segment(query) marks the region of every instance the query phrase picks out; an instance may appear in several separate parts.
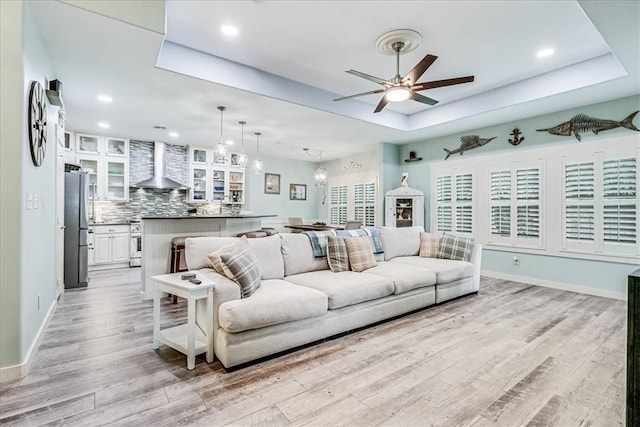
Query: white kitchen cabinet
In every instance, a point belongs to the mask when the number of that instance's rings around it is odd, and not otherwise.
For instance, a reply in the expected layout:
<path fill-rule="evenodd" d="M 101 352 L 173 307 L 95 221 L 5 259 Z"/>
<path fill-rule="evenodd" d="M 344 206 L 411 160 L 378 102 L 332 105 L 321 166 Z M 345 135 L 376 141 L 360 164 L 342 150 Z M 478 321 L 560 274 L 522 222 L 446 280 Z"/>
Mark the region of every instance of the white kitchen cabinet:
<path fill-rule="evenodd" d="M 104 266 L 116 268 L 125 264 L 128 266 L 130 258 L 130 234 L 128 225 L 94 225 L 93 252 L 93 267 L 104 267 Z"/>
<path fill-rule="evenodd" d="M 223 201 L 230 204 L 244 204 L 245 169 L 232 165 L 227 161 L 224 163 L 219 163 L 214 161 L 213 149 L 190 147 L 189 152 L 189 187 L 190 185 L 189 198 L 189 202 L 219 202 Z"/>
<path fill-rule="evenodd" d="M 75 133 L 76 146 L 75 151 L 79 154 L 91 154 L 120 157 L 129 157 L 129 139 L 124 138 L 105 136 L 92 135 L 80 133 Z"/>
<path fill-rule="evenodd" d="M 393 190 L 387 191 L 385 195 L 385 227 L 401 227 L 424 226 L 424 192 L 407 187 L 400 187 Z"/>
<path fill-rule="evenodd" d="M 127 157 L 119 154 L 112 155 L 108 154 L 93 153 L 85 151 L 77 153 L 76 160 L 81 166 L 83 170 L 89 171 L 89 178 L 90 184 L 95 184 L 95 200 L 126 201 L 129 199 L 129 170 L 128 147 L 128 141 L 126 141 L 126 145 L 122 145 L 122 149 L 127 153 Z M 119 141 L 124 144 L 125 140 L 105 138 L 105 141 Z M 88 137 L 85 135 L 78 135 L 77 140 L 83 137 Z M 84 147 L 89 147 L 88 142 Z M 120 145 L 116 145 L 113 147 L 120 147 Z"/>

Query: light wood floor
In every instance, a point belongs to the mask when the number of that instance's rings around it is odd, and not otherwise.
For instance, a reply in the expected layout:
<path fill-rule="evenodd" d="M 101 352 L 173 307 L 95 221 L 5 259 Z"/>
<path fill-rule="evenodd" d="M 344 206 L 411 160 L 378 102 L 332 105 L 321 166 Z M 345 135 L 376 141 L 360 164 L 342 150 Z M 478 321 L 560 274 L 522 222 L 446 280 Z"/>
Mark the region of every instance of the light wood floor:
<path fill-rule="evenodd" d="M 90 288 L 63 294 L 27 378 L 0 386 L 0 425 L 200 425 L 435 426 L 611 426 L 624 425 L 626 304 L 620 301 L 497 280 L 483 279 L 480 293 L 229 373 L 217 362 L 208 364 L 199 356 L 195 371 L 186 371 L 185 356 L 169 348 L 152 349 L 152 302 L 140 300 L 139 269 L 94 273 Z M 167 300 L 163 308 L 165 326 L 184 320 L 185 302 L 172 306 Z"/>

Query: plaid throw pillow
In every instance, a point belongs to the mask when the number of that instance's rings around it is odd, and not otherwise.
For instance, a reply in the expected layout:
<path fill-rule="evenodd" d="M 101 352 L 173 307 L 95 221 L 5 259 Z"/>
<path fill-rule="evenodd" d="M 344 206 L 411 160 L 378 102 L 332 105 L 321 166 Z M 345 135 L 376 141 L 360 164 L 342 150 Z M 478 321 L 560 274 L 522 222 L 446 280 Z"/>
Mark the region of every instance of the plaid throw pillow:
<path fill-rule="evenodd" d="M 350 270 L 349 260 L 347 248 L 344 237 L 327 236 L 327 258 L 331 271 L 335 273 Z"/>
<path fill-rule="evenodd" d="M 244 236 L 235 245 L 231 254 L 221 254 L 221 260 L 233 275 L 232 279 L 241 287 L 241 298 L 246 298 L 250 296 L 260 287 L 261 283 L 260 279 L 261 273 L 255 253 Z"/>
<path fill-rule="evenodd" d="M 438 234 L 422 232 L 420 234 L 420 245 L 419 256 L 421 257 L 436 258 L 438 254 L 441 236 Z"/>
<path fill-rule="evenodd" d="M 233 280 L 233 275 L 222 261 L 221 258 L 221 254 L 232 254 L 235 244 L 236 243 L 224 246 L 206 255 L 212 268 L 218 273 L 232 280 Z"/>
<path fill-rule="evenodd" d="M 346 237 L 344 238 L 347 248 L 349 262 L 353 271 L 360 272 L 376 266 L 377 264 L 373 252 L 373 248 L 371 238 L 367 236 L 363 237 Z"/>
<path fill-rule="evenodd" d="M 439 249 L 437 258 L 455 260 L 470 261 L 474 240 L 474 239 L 455 236 L 450 234 L 445 234 L 440 241 Z"/>

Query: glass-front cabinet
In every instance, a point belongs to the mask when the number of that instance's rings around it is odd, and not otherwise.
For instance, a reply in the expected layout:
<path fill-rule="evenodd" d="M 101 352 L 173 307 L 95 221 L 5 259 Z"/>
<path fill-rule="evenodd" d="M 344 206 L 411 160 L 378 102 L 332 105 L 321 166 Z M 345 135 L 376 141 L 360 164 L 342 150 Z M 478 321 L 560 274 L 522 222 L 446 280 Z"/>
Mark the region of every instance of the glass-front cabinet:
<path fill-rule="evenodd" d="M 124 138 L 90 135 L 75 132 L 76 161 L 80 164 L 82 169 L 88 172 L 91 186 L 91 193 L 96 200 L 127 201 L 129 197 L 129 140 Z"/>
<path fill-rule="evenodd" d="M 213 149 L 209 149 L 194 147 L 190 147 L 189 152 L 190 166 L 189 164 L 190 176 L 190 181 L 189 202 L 220 202 L 232 204 L 244 204 L 245 169 L 236 166 L 232 166 L 228 159 L 224 162 L 215 159 Z M 228 158 L 234 155 L 232 153 Z"/>
<path fill-rule="evenodd" d="M 399 227 L 424 226 L 424 192 L 407 187 L 400 187 L 386 192 L 385 199 L 385 227 Z"/>

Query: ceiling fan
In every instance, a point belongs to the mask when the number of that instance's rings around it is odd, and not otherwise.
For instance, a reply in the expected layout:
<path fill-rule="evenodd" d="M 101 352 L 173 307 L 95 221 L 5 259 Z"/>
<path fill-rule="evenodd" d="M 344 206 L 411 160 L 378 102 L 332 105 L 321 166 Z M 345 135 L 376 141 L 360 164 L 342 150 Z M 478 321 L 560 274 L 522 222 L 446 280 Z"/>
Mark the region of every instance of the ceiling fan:
<path fill-rule="evenodd" d="M 388 45 L 395 52 L 396 58 L 396 74 L 394 78 L 387 80 L 357 71 L 352 69 L 346 72 L 379 84 L 384 88 L 334 99 L 334 101 L 338 101 L 371 94 L 385 93 L 373 113 L 378 113 L 385 107 L 388 102 L 399 102 L 409 99 L 429 105 L 435 105 L 439 101 L 417 93 L 420 91 L 458 84 L 473 82 L 475 76 L 468 76 L 435 81 L 421 82 L 416 82 L 435 61 L 439 57 L 428 54 L 405 76 L 401 77 L 399 69 L 400 55 L 405 48 L 405 42 L 396 40 Z"/>

